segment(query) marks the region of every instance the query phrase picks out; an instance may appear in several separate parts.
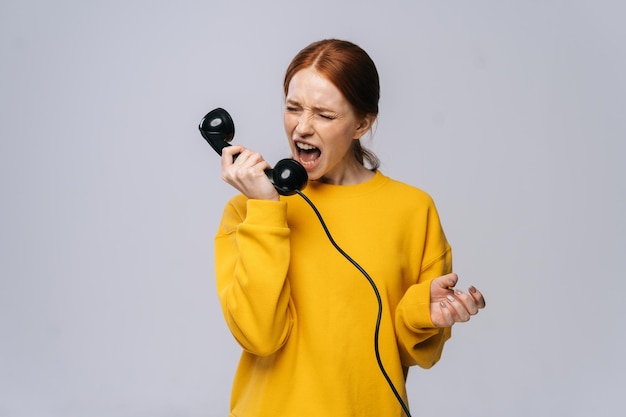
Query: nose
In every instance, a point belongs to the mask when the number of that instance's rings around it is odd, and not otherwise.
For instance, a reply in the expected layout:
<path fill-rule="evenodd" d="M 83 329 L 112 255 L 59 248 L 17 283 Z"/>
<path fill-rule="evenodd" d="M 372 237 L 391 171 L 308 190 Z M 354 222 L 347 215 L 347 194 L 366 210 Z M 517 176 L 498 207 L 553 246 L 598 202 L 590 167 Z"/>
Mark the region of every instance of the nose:
<path fill-rule="evenodd" d="M 309 112 L 305 111 L 304 110 L 298 119 L 295 131 L 301 136 L 308 136 L 313 133 L 312 116 Z"/>

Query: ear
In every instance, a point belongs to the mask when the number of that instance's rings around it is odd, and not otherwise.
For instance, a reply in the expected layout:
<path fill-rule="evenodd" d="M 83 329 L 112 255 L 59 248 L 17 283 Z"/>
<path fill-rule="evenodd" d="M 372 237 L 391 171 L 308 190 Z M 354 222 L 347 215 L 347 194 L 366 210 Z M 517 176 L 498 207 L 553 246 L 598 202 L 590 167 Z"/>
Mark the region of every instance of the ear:
<path fill-rule="evenodd" d="M 365 114 L 361 119 L 353 135 L 353 139 L 359 139 L 369 131 L 372 127 L 375 121 L 377 116 L 373 114 Z"/>

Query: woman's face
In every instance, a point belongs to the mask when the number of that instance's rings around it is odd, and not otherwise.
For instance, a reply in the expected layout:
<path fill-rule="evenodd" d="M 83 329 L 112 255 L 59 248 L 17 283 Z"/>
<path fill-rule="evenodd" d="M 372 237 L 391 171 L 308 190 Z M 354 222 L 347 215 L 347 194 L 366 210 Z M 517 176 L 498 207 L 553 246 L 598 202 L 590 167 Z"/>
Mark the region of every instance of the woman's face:
<path fill-rule="evenodd" d="M 299 71 L 294 75 L 289 83 L 284 114 L 284 125 L 288 138 L 293 158 L 304 166 L 311 180 L 321 180 L 328 183 L 341 184 L 352 182 L 354 175 L 362 174 L 364 168 L 355 158 L 351 150 L 353 142 L 369 130 L 372 121 L 372 117 L 358 117 L 350 104 L 336 86 L 313 69 L 307 68 Z"/>

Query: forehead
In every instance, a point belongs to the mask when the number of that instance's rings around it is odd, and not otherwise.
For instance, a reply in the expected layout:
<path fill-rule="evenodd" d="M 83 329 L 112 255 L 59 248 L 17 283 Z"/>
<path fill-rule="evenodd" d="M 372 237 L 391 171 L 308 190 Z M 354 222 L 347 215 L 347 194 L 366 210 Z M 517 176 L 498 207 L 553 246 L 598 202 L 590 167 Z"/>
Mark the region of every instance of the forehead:
<path fill-rule="evenodd" d="M 286 100 L 299 103 L 304 106 L 311 107 L 324 107 L 341 109 L 351 107 L 338 88 L 329 80 L 318 72 L 311 68 L 306 68 L 297 72 L 290 81 L 288 88 Z"/>

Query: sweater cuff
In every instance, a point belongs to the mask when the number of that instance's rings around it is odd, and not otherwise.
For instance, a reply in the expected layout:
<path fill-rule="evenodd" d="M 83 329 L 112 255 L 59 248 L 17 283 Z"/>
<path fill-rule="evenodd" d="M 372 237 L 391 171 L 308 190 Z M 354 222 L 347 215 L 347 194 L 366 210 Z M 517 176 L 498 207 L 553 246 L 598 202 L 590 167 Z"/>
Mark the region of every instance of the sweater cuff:
<path fill-rule="evenodd" d="M 431 281 L 421 283 L 412 285 L 402 298 L 408 302 L 404 307 L 405 319 L 406 324 L 415 330 L 419 329 L 436 328 L 431 319 L 430 308 L 430 293 Z"/>
<path fill-rule="evenodd" d="M 260 200 L 256 199 L 247 199 L 247 211 L 244 223 L 248 225 L 260 225 L 274 227 L 287 228 L 287 203 L 283 201 Z"/>

